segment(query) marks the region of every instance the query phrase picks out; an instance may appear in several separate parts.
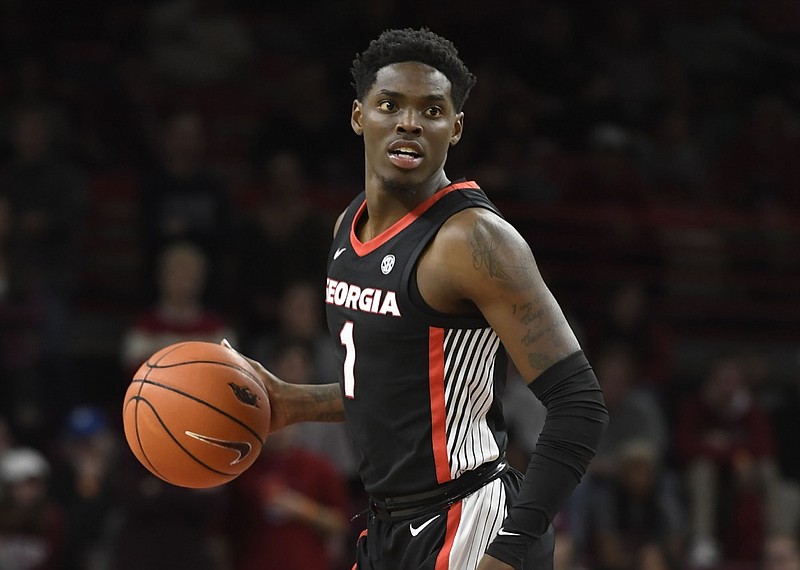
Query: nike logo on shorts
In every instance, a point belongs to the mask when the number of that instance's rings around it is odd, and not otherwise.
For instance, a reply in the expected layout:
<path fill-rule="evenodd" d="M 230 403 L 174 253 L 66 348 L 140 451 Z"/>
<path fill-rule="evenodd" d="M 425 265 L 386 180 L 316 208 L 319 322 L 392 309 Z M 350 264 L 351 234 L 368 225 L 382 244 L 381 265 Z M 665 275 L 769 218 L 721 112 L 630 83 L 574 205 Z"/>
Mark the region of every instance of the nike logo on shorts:
<path fill-rule="evenodd" d="M 345 250 L 346 252 L 346 248 L 341 248 L 337 249 L 333 256 L 333 259 L 337 259 Z"/>
<path fill-rule="evenodd" d="M 409 529 L 412 536 L 415 537 L 423 530 L 427 527 L 434 521 L 442 515 L 436 515 L 419 526 L 414 528 L 413 523 L 409 523 Z"/>
<path fill-rule="evenodd" d="M 518 533 L 510 532 L 506 531 L 502 528 L 498 531 L 498 536 L 522 536 Z"/>
<path fill-rule="evenodd" d="M 248 442 L 242 441 L 232 441 L 224 440 L 200 434 L 187 430 L 184 434 L 199 441 L 231 450 L 237 453 L 237 457 L 229 465 L 235 465 L 241 462 L 248 456 L 252 449 L 252 445 Z"/>

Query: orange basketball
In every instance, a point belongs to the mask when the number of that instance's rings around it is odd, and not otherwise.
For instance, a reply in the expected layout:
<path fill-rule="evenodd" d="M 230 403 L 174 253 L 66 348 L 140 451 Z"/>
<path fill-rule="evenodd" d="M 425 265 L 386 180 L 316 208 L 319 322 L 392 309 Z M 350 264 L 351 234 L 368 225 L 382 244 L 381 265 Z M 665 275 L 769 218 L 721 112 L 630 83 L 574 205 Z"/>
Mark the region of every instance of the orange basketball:
<path fill-rule="evenodd" d="M 141 463 L 156 476 L 174 485 L 193 488 L 213 487 L 230 481 L 247 469 L 259 455 L 270 427 L 270 406 L 267 394 L 254 369 L 241 355 L 226 347 L 214 343 L 193 341 L 174 344 L 155 353 L 136 372 L 125 396 L 123 407 L 124 432 L 130 448 Z"/>

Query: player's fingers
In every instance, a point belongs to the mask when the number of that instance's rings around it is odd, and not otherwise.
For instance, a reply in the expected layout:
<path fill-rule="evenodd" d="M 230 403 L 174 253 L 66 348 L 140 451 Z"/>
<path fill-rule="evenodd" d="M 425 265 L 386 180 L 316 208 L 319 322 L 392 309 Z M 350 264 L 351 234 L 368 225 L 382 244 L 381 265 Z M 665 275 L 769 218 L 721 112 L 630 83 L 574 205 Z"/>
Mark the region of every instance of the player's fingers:
<path fill-rule="evenodd" d="M 243 358 L 252 366 L 259 375 L 266 389 L 269 384 L 274 384 L 276 378 L 259 362 L 250 358 L 233 348 L 227 339 L 223 338 L 220 344 L 240 355 Z"/>
<path fill-rule="evenodd" d="M 233 347 L 227 339 L 223 338 L 220 343 L 223 346 L 237 353 L 238 354 L 256 368 L 257 370 L 264 367 L 260 363 L 248 357 L 237 350 Z"/>

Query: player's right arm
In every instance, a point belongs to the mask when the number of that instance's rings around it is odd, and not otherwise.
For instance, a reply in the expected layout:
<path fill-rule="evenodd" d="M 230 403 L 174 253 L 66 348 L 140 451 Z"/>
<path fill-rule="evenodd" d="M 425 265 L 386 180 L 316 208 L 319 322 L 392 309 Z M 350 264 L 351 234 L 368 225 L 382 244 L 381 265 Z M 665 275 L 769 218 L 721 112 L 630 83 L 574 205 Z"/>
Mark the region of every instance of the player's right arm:
<path fill-rule="evenodd" d="M 324 422 L 337 422 L 344 421 L 344 409 L 341 389 L 338 383 L 318 385 L 295 384 L 283 381 L 269 371 L 258 362 L 243 355 L 257 372 L 269 396 L 271 415 L 270 432 L 276 431 L 290 424 L 307 421 Z"/>
<path fill-rule="evenodd" d="M 305 385 L 289 383 L 280 379 L 269 371 L 260 363 L 243 355 L 256 371 L 269 396 L 271 414 L 270 431 L 273 432 L 292 424 L 305 421 L 326 422 L 340 422 L 345 420 L 343 402 L 341 389 L 338 383 L 318 385 Z M 338 229 L 346 212 L 342 212 L 338 217 L 334 226 L 334 236 Z M 227 341 L 223 339 L 222 344 L 235 351 Z"/>

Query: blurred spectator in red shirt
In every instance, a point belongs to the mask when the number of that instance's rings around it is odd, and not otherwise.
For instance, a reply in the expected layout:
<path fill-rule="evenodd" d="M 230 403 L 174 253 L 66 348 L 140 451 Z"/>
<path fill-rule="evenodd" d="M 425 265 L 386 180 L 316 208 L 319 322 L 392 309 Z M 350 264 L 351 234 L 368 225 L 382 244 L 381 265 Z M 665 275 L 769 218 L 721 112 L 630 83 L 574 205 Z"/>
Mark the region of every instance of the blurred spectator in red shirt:
<path fill-rule="evenodd" d="M 202 299 L 208 268 L 207 258 L 199 248 L 190 243 L 176 243 L 167 247 L 161 254 L 158 269 L 158 297 L 156 305 L 137 316 L 123 338 L 121 352 L 126 372 L 133 373 L 147 358 L 158 350 L 175 342 L 192 340 L 218 343 L 222 338 L 226 338 L 232 343 L 236 342 L 235 333 L 225 318 L 206 307 Z"/>
<path fill-rule="evenodd" d="M 294 444 L 293 425 L 269 435 L 260 457 L 250 468 L 231 484 L 234 497 L 228 530 L 234 570 L 262 570 L 267 567 L 285 570 L 333 570 L 340 552 L 341 540 L 347 529 L 348 500 L 345 484 L 334 465 L 324 457 Z"/>
<path fill-rule="evenodd" d="M 694 544 L 690 553 L 690 562 L 697 566 L 711 565 L 721 559 L 752 562 L 759 559 L 766 534 L 771 522 L 777 514 L 778 506 L 774 504 L 777 497 L 779 478 L 775 460 L 775 448 L 773 428 L 767 415 L 753 395 L 748 382 L 746 369 L 740 359 L 733 355 L 717 357 L 712 363 L 698 390 L 688 395 L 680 405 L 676 421 L 675 445 L 678 457 L 685 471 L 690 515 L 690 531 Z"/>

